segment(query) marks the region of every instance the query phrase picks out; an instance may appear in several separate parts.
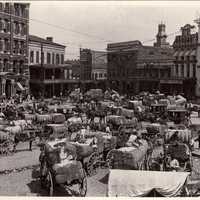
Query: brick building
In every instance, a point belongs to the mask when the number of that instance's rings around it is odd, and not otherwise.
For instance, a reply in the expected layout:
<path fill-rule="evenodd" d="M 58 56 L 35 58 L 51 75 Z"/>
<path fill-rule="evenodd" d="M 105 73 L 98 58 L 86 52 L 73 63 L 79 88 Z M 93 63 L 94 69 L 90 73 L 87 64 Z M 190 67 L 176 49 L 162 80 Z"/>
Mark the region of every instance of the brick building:
<path fill-rule="evenodd" d="M 28 54 L 28 46 L 29 24 L 29 4 L 26 3 L 0 2 L 0 95 L 5 95 L 8 97 L 14 96 L 18 92 L 20 93 L 28 90 L 29 83 Z"/>
<path fill-rule="evenodd" d="M 107 44 L 108 56 L 108 78 L 109 86 L 122 93 L 132 94 L 137 93 L 141 91 L 148 91 L 152 92 L 158 90 L 163 92 L 168 93 L 180 92 L 182 87 L 182 82 L 173 77 L 172 70 L 174 69 L 174 65 L 173 50 L 166 41 L 165 25 L 161 24 L 158 27 L 157 42 L 152 46 L 147 46 L 143 45 L 140 41 L 132 41 L 117 43 Z"/>
<path fill-rule="evenodd" d="M 182 79 L 183 83 L 183 92 L 189 96 L 189 97 L 196 96 L 195 88 L 197 87 L 196 83 L 197 73 L 196 74 L 197 66 L 197 58 L 196 53 L 197 55 L 198 39 L 198 33 L 193 33 L 192 30 L 196 27 L 189 24 L 187 24 L 181 28 L 181 35 L 176 36 L 175 40 L 173 44 L 174 54 L 174 61 L 175 65 L 173 71 L 173 76 L 177 78 L 178 79 Z"/>
<path fill-rule="evenodd" d="M 107 52 L 97 51 L 96 51 L 89 49 L 81 49 L 80 52 L 80 56 L 81 74 L 80 78 L 81 80 L 83 89 L 86 90 L 92 88 L 100 88 L 105 89 L 106 85 L 107 75 Z"/>
<path fill-rule="evenodd" d="M 68 68 L 68 65 L 64 64 L 65 46 L 54 42 L 52 37 L 48 37 L 45 39 L 36 36 L 30 35 L 29 38 L 29 57 L 30 79 L 30 91 L 35 97 L 42 96 L 46 98 L 49 98 L 53 96 L 60 96 L 61 92 L 63 95 L 65 92 L 65 85 L 68 81 L 71 76 L 70 72 Z"/>

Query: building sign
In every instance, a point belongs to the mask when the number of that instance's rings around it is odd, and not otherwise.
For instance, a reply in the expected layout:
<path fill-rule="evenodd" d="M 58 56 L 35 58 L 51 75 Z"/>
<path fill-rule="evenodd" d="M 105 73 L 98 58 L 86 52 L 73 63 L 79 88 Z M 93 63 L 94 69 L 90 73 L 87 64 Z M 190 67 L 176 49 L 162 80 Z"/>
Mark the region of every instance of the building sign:
<path fill-rule="evenodd" d="M 92 68 L 95 69 L 107 69 L 107 54 L 106 52 L 102 52 L 92 51 Z"/>
<path fill-rule="evenodd" d="M 178 80 L 172 79 L 174 80 L 167 79 L 169 80 L 160 80 L 160 83 L 163 84 L 181 84 L 184 82 L 182 80 Z"/>

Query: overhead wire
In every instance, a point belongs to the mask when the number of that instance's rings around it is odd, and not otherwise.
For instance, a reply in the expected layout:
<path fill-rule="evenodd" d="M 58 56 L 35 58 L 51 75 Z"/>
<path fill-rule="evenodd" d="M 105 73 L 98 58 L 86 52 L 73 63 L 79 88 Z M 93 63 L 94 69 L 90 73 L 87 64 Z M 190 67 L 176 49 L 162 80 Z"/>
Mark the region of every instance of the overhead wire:
<path fill-rule="evenodd" d="M 93 39 L 93 41 L 96 37 L 96 41 L 90 42 L 80 42 L 83 43 L 82 44 L 79 44 L 72 42 L 60 42 L 63 44 L 67 46 L 69 46 L 76 47 L 80 49 L 83 46 L 81 45 L 84 44 L 100 43 L 104 42 L 111 43 L 114 41 L 108 40 L 106 39 L 101 37 L 92 35 L 87 33 L 85 33 L 78 31 L 66 28 L 56 25 L 36 19 L 32 18 L 27 18 L 29 19 L 19 16 L 13 15 L 13 14 L 0 11 L 0 15 L 1 14 L 12 16 L 16 18 L 19 18 L 25 20 L 29 20 L 34 21 L 38 23 L 41 23 L 46 25 L 51 26 L 58 29 L 62 29 L 64 31 L 71 32 L 85 36 Z M 155 38 L 147 40 L 143 41 L 142 40 L 142 45 L 143 44 L 155 41 L 157 39 Z M 180 29 L 179 31 L 173 32 L 168 34 L 167 37 L 171 37 L 180 32 Z M 93 49 L 91 50 L 98 51 L 107 51 L 106 47 L 105 49 Z"/>

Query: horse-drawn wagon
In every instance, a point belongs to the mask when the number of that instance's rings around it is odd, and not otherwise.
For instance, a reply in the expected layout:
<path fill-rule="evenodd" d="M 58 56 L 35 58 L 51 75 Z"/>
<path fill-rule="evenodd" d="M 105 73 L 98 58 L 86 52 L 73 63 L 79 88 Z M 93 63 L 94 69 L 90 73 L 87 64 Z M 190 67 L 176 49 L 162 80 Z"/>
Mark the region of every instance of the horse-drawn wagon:
<path fill-rule="evenodd" d="M 148 148 L 149 148 L 148 144 L 146 140 L 139 140 L 138 146 L 134 146 L 124 147 L 118 149 L 114 149 L 109 152 L 107 156 L 107 160 L 110 169 L 120 169 L 139 170 L 143 170 L 148 169 L 148 162 L 147 164 L 148 158 Z"/>
<path fill-rule="evenodd" d="M 40 173 L 41 185 L 48 190 L 49 195 L 52 197 L 57 186 L 72 187 L 73 185 L 73 190 L 76 185 L 77 189 L 80 196 L 85 196 L 87 191 L 87 184 L 86 173 L 81 162 L 77 160 L 76 159 L 76 150 L 74 150 L 75 147 L 64 139 L 60 140 L 57 140 L 50 142 L 45 143 L 41 149 L 41 152 L 39 160 L 40 160 Z"/>
<path fill-rule="evenodd" d="M 176 173 L 172 172 L 150 171 L 123 170 L 111 169 L 109 174 L 108 189 L 108 197 L 182 197 L 190 196 L 188 188 L 188 181 L 189 173 L 185 172 L 178 172 Z"/>

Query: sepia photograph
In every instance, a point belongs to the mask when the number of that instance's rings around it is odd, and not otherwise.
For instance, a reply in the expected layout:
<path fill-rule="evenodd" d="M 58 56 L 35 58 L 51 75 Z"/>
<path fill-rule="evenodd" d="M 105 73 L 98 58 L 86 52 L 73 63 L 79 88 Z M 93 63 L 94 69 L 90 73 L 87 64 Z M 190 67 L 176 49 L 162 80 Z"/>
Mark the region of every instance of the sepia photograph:
<path fill-rule="evenodd" d="M 196 1 L 73 1 L 28 1 L 0 0 L 0 196 L 9 197 L 118 197 L 196 197 L 200 196 L 200 2 Z"/>

